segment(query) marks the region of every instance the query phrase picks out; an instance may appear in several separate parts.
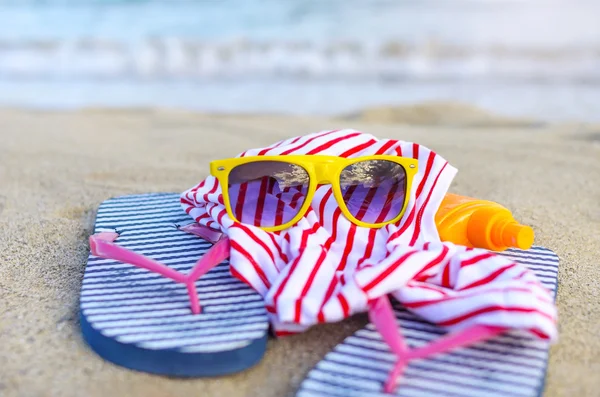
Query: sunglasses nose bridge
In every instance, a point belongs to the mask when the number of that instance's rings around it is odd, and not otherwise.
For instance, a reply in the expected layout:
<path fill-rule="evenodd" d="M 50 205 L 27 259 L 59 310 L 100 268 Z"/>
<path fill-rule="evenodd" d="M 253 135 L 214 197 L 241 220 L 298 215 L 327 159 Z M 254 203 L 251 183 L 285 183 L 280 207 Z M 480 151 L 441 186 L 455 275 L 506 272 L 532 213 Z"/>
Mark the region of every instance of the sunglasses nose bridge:
<path fill-rule="evenodd" d="M 335 177 L 335 170 L 336 168 L 334 164 L 323 162 L 325 163 L 315 164 L 316 181 L 318 185 L 332 184 Z"/>

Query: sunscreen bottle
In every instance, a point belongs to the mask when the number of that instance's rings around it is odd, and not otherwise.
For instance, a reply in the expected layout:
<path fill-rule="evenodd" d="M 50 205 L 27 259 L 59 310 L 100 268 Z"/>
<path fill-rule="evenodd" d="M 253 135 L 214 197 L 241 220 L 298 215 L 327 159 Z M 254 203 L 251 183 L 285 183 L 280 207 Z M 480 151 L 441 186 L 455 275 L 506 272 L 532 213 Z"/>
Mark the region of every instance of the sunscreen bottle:
<path fill-rule="evenodd" d="M 487 249 L 491 251 L 503 251 L 511 247 L 525 250 L 530 248 L 534 240 L 534 232 L 532 228 L 518 223 L 508 209 L 494 202 L 447 193 L 436 215 L 435 220 L 441 241 L 445 241 L 469 247 Z"/>

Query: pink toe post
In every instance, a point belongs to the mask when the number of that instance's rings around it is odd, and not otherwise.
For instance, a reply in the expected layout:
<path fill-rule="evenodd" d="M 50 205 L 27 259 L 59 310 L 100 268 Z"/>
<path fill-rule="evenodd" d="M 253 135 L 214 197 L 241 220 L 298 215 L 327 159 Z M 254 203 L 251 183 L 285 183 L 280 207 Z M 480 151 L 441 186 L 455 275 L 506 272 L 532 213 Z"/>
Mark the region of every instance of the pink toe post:
<path fill-rule="evenodd" d="M 219 241 L 223 237 L 223 233 L 208 227 L 203 226 L 197 223 L 192 223 L 182 226 L 177 226 L 178 229 L 188 233 L 193 234 L 202 238 L 210 242 L 215 243 Z"/>
<path fill-rule="evenodd" d="M 401 335 L 397 330 L 396 319 L 389 299 L 385 296 L 375 299 L 371 304 L 369 311 L 369 318 L 381 335 L 383 340 L 389 345 L 391 351 L 398 356 L 398 360 L 389 375 L 384 387 L 385 393 L 393 393 L 396 386 L 397 380 L 410 360 L 423 358 L 475 343 L 492 337 L 507 330 L 506 328 L 480 325 L 476 325 L 462 331 L 452 333 L 440 338 L 436 341 L 422 347 L 413 349 L 409 349 L 406 345 Z"/>
<path fill-rule="evenodd" d="M 193 314 L 199 314 L 201 309 L 195 283 L 196 281 L 214 267 L 229 257 L 230 247 L 229 239 L 224 235 L 211 229 L 206 232 L 202 230 L 202 226 L 196 224 L 194 228 L 187 226 L 188 230 L 183 230 L 202 237 L 207 236 L 207 240 L 215 243 L 196 263 L 188 274 L 181 273 L 169 267 L 143 255 L 139 254 L 115 244 L 114 241 L 118 238 L 119 234 L 115 232 L 103 232 L 92 235 L 89 239 L 91 252 L 95 256 L 107 259 L 111 259 L 137 266 L 162 275 L 186 286 L 190 300 L 191 310 Z"/>

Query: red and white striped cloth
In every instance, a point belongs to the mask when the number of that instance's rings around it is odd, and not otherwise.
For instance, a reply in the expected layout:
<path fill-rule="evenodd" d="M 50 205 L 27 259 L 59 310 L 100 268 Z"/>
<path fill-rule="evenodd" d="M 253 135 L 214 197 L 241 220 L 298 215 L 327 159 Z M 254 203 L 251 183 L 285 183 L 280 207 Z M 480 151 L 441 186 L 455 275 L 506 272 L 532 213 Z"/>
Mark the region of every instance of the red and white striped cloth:
<path fill-rule="evenodd" d="M 283 335 L 300 332 L 317 323 L 339 321 L 355 313 L 367 311 L 370 300 L 390 293 L 408 309 L 430 321 L 451 330 L 462 329 L 474 324 L 481 324 L 519 329 L 541 338 L 553 341 L 557 338 L 557 313 L 550 294 L 527 268 L 504 257 L 484 250 L 469 248 L 441 242 L 435 224 L 434 217 L 457 171 L 444 158 L 419 144 L 375 137 L 355 130 L 320 131 L 278 142 L 268 147 L 249 150 L 239 156 L 302 154 L 322 154 L 346 157 L 380 154 L 394 155 L 419 159 L 419 170 L 413 181 L 406 212 L 400 221 L 379 229 L 357 227 L 343 216 L 332 194 L 331 185 L 320 186 L 305 217 L 292 227 L 280 232 L 266 232 L 252 225 L 234 223 L 227 214 L 222 199 L 221 189 L 216 178 L 209 176 L 198 185 L 182 193 L 181 202 L 186 212 L 200 224 L 222 230 L 231 240 L 230 267 L 233 275 L 251 286 L 263 296 L 276 334 Z"/>

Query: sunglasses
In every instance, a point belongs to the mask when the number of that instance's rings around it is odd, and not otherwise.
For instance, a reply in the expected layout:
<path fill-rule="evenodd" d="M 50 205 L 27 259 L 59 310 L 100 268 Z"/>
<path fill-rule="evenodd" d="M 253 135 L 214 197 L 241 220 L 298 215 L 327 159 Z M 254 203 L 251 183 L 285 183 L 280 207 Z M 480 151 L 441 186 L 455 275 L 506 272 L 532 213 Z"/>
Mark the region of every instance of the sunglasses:
<path fill-rule="evenodd" d="M 229 216 L 238 223 L 251 224 L 267 231 L 280 231 L 293 225 L 305 215 L 313 199 L 318 186 L 330 184 L 337 204 L 346 218 L 358 226 L 376 228 L 399 221 L 405 212 L 413 178 L 418 169 L 418 160 L 390 155 L 377 155 L 349 158 L 320 155 L 283 155 L 279 156 L 252 156 L 217 160 L 210 163 L 210 171 L 212 176 L 216 177 L 223 191 L 223 201 Z"/>

